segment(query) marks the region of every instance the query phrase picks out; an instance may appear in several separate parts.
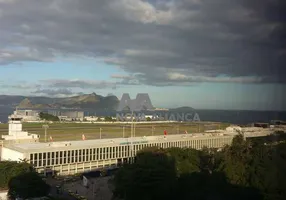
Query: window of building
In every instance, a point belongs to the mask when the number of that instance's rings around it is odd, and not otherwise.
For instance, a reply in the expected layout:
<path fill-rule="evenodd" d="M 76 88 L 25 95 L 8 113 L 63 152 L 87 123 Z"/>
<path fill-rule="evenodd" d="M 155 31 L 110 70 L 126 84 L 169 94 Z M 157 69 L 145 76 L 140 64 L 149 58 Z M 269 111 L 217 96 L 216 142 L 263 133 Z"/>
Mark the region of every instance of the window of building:
<path fill-rule="evenodd" d="M 102 160 L 102 148 L 99 148 L 99 159 Z"/>

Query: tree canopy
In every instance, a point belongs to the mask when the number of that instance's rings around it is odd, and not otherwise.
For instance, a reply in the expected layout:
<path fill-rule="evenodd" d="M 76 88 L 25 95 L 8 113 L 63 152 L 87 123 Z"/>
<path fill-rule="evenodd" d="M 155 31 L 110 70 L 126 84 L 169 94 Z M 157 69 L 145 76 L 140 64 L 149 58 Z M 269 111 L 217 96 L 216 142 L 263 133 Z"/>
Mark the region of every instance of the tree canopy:
<path fill-rule="evenodd" d="M 105 116 L 104 120 L 107 122 L 112 122 L 117 120 L 114 119 L 110 116 Z"/>
<path fill-rule="evenodd" d="M 11 200 L 17 197 L 26 198 L 39 197 L 47 195 L 49 191 L 49 186 L 43 181 L 30 164 L 24 161 L 20 162 L 10 161 L 0 161 L 0 189 L 8 189 L 8 194 Z"/>
<path fill-rule="evenodd" d="M 201 200 L 208 199 L 265 199 L 269 200 L 284 199 L 286 195 L 286 170 L 284 169 L 286 165 L 286 143 L 280 140 L 267 139 L 268 144 L 247 140 L 242 135 L 238 135 L 233 140 L 232 144 L 225 147 L 220 151 L 205 148 L 199 151 L 194 149 L 184 148 L 172 148 L 166 149 L 154 148 L 148 148 L 138 152 L 134 163 L 124 165 L 116 174 L 114 178 L 114 196 L 127 200 L 132 199 L 154 199 L 158 200 L 163 199 L 197 199 Z"/>
<path fill-rule="evenodd" d="M 21 163 L 14 161 L 1 161 L 0 164 L 0 189 L 6 189 L 8 188 L 8 184 L 9 182 L 12 178 L 13 177 L 20 175 L 20 174 L 33 171 L 33 169 L 31 165 L 25 162 L 19 162 Z"/>
<path fill-rule="evenodd" d="M 30 198 L 41 197 L 45 196 L 49 193 L 50 189 L 50 186 L 44 182 L 40 176 L 35 172 L 26 172 L 14 177 L 10 180 L 8 184 L 9 188 L 8 195 L 11 199 L 15 199 L 18 197 L 25 199 Z"/>
<path fill-rule="evenodd" d="M 59 121 L 59 118 L 58 117 L 47 113 L 41 112 L 39 114 L 40 119 L 50 121 Z"/>
<path fill-rule="evenodd" d="M 140 153 L 137 157 L 135 164 L 128 164 L 119 170 L 114 180 L 115 188 L 114 194 L 119 197 L 129 200 L 135 199 L 142 200 L 172 199 L 170 195 L 173 195 L 172 191 L 175 189 L 176 177 L 176 173 L 174 161 L 173 159 L 162 152 L 158 151 L 148 151 Z"/>

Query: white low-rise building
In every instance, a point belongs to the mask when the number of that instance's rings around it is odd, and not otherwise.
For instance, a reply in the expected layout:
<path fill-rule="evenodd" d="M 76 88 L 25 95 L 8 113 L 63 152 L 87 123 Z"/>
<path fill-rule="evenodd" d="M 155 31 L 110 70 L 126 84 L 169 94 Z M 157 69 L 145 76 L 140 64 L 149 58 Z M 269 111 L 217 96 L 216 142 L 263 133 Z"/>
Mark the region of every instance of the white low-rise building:
<path fill-rule="evenodd" d="M 87 116 L 83 118 L 85 119 L 84 120 L 88 121 L 89 122 L 94 122 L 98 120 L 98 117 L 94 116 Z"/>
<path fill-rule="evenodd" d="M 230 126 L 226 128 L 226 131 L 231 132 L 241 132 L 242 130 L 243 129 L 239 126 Z"/>
<path fill-rule="evenodd" d="M 228 130 L 210 131 L 206 133 L 190 134 L 183 134 L 137 137 L 89 140 L 57 142 L 39 143 L 4 143 L 1 153 L 1 160 L 8 160 L 19 161 L 24 159 L 33 165 L 38 172 L 42 172 L 48 169 L 58 172 L 60 175 L 81 173 L 82 172 L 100 168 L 120 165 L 120 164 L 132 161 L 137 152 L 145 148 L 157 146 L 163 148 L 177 147 L 182 148 L 188 148 L 201 149 L 204 147 L 220 149 L 226 145 L 231 144 L 233 137 L 239 133 L 237 132 L 233 132 Z M 242 132 L 245 138 L 250 137 L 259 137 L 269 135 L 269 132 L 244 132 L 242 127 Z"/>
<path fill-rule="evenodd" d="M 38 111 L 34 110 L 21 110 L 17 109 L 12 115 L 16 115 L 21 117 L 23 119 L 21 120 L 27 122 L 34 121 L 38 121 L 40 120 L 39 113 Z"/>
<path fill-rule="evenodd" d="M 126 138 L 101 139 L 93 140 L 71 141 L 62 142 L 14 144 L 4 144 L 2 152 L 2 159 L 18 161 L 24 159 L 28 160 L 37 170 L 38 172 L 42 172 L 47 169 L 51 169 L 63 175 L 66 174 L 73 174 L 100 168 L 120 165 L 120 164 L 132 161 L 137 152 L 144 148 L 148 147 L 157 146 L 163 148 L 175 147 L 200 149 L 204 147 L 215 148 L 222 148 L 224 145 L 231 144 L 233 137 L 232 135 L 216 134 L 218 135 L 208 134 L 181 134 L 179 135 L 153 136 Z"/>
<path fill-rule="evenodd" d="M 39 135 L 35 134 L 31 134 L 22 130 L 22 121 L 21 123 L 22 118 L 21 116 L 15 115 L 14 114 L 9 116 L 8 127 L 9 125 L 8 135 L 2 135 L 3 140 L 4 138 L 4 143 L 8 141 L 9 142 L 14 142 L 18 143 L 27 142 L 38 142 L 39 140 Z"/>

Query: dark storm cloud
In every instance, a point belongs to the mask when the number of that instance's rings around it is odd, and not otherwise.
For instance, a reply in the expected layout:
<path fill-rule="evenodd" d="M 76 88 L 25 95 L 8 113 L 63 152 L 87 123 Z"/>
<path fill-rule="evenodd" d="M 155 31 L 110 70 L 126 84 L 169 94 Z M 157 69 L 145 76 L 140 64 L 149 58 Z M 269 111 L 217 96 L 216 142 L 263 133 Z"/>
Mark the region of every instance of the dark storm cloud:
<path fill-rule="evenodd" d="M 44 1 L 34 0 L 16 0 L 5 1 L 1 0 L 0 5 L 0 58 L 0 64 L 4 64 L 22 61 L 46 61 L 61 55 L 68 56 L 79 55 L 90 56 L 110 64 L 118 65 L 127 72 L 134 75 L 135 80 L 123 76 L 118 84 L 185 85 L 197 82 L 231 82 L 254 83 L 277 82 L 284 83 L 286 58 L 285 2 L 277 0 L 248 1 L 244 0 L 200 0 L 154 1 L 150 3 L 137 0 L 113 0 L 109 1 L 97 0 Z M 54 83 L 54 87 L 93 87 L 93 84 L 78 82 Z M 106 87 L 106 83 L 97 83 L 98 87 Z"/>

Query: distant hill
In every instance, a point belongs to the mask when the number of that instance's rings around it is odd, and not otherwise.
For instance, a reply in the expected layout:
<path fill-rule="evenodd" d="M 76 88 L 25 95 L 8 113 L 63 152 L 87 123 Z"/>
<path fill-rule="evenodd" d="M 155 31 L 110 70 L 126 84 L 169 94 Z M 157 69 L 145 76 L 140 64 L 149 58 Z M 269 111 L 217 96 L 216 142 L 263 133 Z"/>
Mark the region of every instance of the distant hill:
<path fill-rule="evenodd" d="M 119 102 L 118 98 L 115 96 L 106 96 L 106 97 L 94 93 L 90 94 L 86 94 L 77 96 L 62 98 L 40 97 L 32 97 L 18 96 L 0 95 L 0 105 L 9 106 L 17 106 L 20 108 L 41 109 L 52 108 L 67 108 L 90 109 L 105 109 L 112 110 L 116 109 Z"/>
<path fill-rule="evenodd" d="M 33 107 L 33 105 L 29 99 L 27 98 L 26 98 L 20 102 L 18 106 L 20 108 L 28 108 Z"/>

